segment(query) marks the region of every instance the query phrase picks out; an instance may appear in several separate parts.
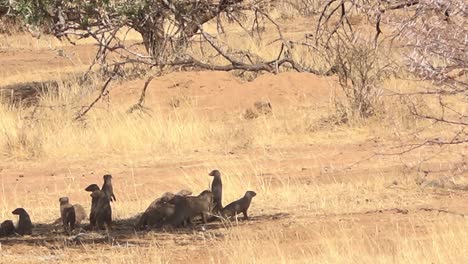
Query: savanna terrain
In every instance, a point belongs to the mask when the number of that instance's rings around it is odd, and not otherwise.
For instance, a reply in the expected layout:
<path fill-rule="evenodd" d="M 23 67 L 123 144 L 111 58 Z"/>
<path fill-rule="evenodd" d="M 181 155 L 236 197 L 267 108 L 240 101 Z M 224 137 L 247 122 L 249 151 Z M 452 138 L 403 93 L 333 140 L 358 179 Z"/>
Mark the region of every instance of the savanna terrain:
<path fill-rule="evenodd" d="M 38 40 L 26 32 L 0 35 L 0 89 L 30 82 L 58 81 L 58 88 L 42 92 L 34 104 L 13 105 L 4 100 L 0 107 L 0 221 L 17 218 L 10 212 L 21 206 L 29 212 L 34 227 L 32 236 L 0 238 L 0 263 L 360 263 L 468 263 L 468 195 L 467 144 L 419 146 L 407 152 L 401 146 L 417 145 L 426 138 L 451 138 L 455 130 L 450 126 L 415 117 L 399 94 L 403 92 L 416 92 L 427 83 L 393 75 L 382 82 L 379 101 L 372 116 L 364 118 L 343 115 L 346 99 L 337 76 L 290 71 L 277 73 L 245 73 L 195 69 L 188 71 L 173 69 L 155 77 L 148 87 L 143 111 L 128 111 L 138 100 L 146 78 L 152 73 L 128 68 L 128 75 L 111 84 L 108 91 L 81 120 L 74 120 L 74 115 L 94 101 L 105 80 L 94 76 L 90 82 L 82 84 L 75 80 L 86 71 L 94 58 L 96 47 L 91 40 L 80 40 L 74 45 L 43 34 Z M 212 178 L 207 175 L 213 169 L 221 170 L 223 183 L 223 204 L 240 199 L 248 189 L 257 192 L 249 211 L 250 219 L 216 222 L 173 230 L 135 230 L 132 225 L 150 203 L 164 193 L 190 189 L 195 195 L 209 188 Z M 89 212 L 91 199 L 84 189 L 92 183 L 101 184 L 103 174 L 112 174 L 116 202 L 112 203 L 114 226 L 112 230 L 65 235 L 60 226 L 51 224 L 60 216 L 58 198 L 67 195 L 73 203 L 80 203 Z M 284 37 L 299 39 L 314 30 L 310 23 L 313 16 L 304 16 L 290 5 L 281 4 L 269 14 L 282 29 Z M 277 46 L 269 44 L 275 36 L 275 25 L 267 24 L 263 41 L 256 40 L 234 25 L 227 29 L 239 34 L 226 36 L 222 41 L 266 58 L 275 57 Z M 324 68 L 327 62 L 297 49 L 293 56 L 317 68 Z M 451 99 L 465 117 L 467 113 L 466 97 L 455 96 Z M 420 95 L 417 103 L 431 109 L 437 107 L 438 101 Z M 271 112 L 256 112 L 254 102 L 271 102 Z M 353 23 L 366 27 L 365 20 L 355 16 Z M 205 25 L 207 31 L 216 32 L 216 22 Z M 140 35 L 131 31 L 129 41 L 139 41 Z M 398 59 L 400 51 L 391 50 L 391 56 Z"/>

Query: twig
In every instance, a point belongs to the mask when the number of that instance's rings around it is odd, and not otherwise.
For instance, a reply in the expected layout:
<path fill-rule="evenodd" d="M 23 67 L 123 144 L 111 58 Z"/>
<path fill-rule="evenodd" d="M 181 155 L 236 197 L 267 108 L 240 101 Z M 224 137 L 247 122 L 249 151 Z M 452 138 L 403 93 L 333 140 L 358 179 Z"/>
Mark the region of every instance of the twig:
<path fill-rule="evenodd" d="M 132 113 L 136 110 L 140 110 L 144 109 L 144 108 L 143 104 L 146 96 L 146 92 L 148 87 L 150 83 L 154 78 L 154 76 L 150 76 L 146 81 L 142 90 L 138 103 L 134 105 L 127 110 L 127 113 Z"/>
<path fill-rule="evenodd" d="M 79 113 L 77 115 L 74 119 L 75 121 L 79 120 L 85 116 L 93 107 L 102 97 L 105 94 L 110 83 L 113 79 L 117 73 L 120 68 L 120 66 L 119 65 L 115 65 L 113 71 L 112 76 L 109 77 L 101 89 L 99 94 L 92 103 Z"/>

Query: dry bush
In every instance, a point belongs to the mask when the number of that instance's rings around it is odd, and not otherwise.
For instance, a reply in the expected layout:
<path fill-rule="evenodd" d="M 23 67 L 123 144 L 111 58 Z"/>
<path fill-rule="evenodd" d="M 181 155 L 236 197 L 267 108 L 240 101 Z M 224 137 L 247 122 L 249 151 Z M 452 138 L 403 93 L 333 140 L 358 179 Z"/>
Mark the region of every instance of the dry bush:
<path fill-rule="evenodd" d="M 385 61 L 381 52 L 373 46 L 370 42 L 356 38 L 352 41 L 338 40 L 331 45 L 331 50 L 326 53 L 332 63 L 332 71 L 337 74 L 339 80 L 339 84 L 345 96 L 346 100 L 341 102 L 336 102 L 338 112 L 342 120 L 346 120 L 352 118 L 367 118 L 373 116 L 379 107 L 381 97 L 383 89 L 383 82 L 389 77 L 391 64 Z"/>
<path fill-rule="evenodd" d="M 318 0 L 281 0 L 276 3 L 276 10 L 279 14 L 281 18 L 290 19 L 299 16 L 309 17 L 310 16 L 316 15 L 319 11 L 323 3 Z"/>

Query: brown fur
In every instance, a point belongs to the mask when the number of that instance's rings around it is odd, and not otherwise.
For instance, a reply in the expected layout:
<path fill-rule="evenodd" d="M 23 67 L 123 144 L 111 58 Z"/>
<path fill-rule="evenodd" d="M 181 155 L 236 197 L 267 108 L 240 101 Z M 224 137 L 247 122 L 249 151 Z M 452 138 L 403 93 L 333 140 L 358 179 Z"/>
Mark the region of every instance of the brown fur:
<path fill-rule="evenodd" d="M 186 196 L 192 194 L 192 192 L 184 189 L 175 194 L 168 192 L 164 193 L 161 197 L 152 202 L 150 205 L 141 216 L 136 226 L 137 229 L 142 229 L 147 226 L 150 227 L 159 227 L 170 217 L 174 214 L 175 207 L 172 201 L 175 196 Z"/>
<path fill-rule="evenodd" d="M 198 215 L 201 215 L 204 224 L 207 222 L 207 216 L 211 210 L 212 202 L 212 195 L 211 191 L 206 190 L 197 196 L 176 196 L 171 200 L 174 204 L 174 213 L 165 223 L 173 227 L 179 227 L 187 221 L 191 223 L 192 218 Z"/>
<path fill-rule="evenodd" d="M 219 171 L 217 170 L 214 170 L 208 174 L 213 177 L 213 180 L 211 186 L 211 191 L 213 195 L 213 213 L 217 214 L 218 213 L 222 210 L 223 206 L 222 205 L 222 184 L 221 175 Z"/>
<path fill-rule="evenodd" d="M 86 219 L 86 212 L 84 208 L 79 204 L 75 204 L 73 205 L 75 212 L 75 225 L 80 225 L 82 221 Z M 62 222 L 62 218 L 60 217 L 54 221 L 53 224 L 58 224 Z"/>
<path fill-rule="evenodd" d="M 15 229 L 13 221 L 9 220 L 5 220 L 5 221 L 1 223 L 0 228 L 0 237 L 5 237 L 13 235 L 15 233 Z"/>
<path fill-rule="evenodd" d="M 98 198 L 92 197 L 92 195 L 91 193 L 92 200 L 90 214 L 89 219 L 91 228 L 94 228 L 96 225 L 96 214 Z M 100 191 L 100 189 L 98 185 L 96 184 L 90 184 L 85 190 L 92 193 L 95 191 Z"/>
<path fill-rule="evenodd" d="M 104 181 L 103 185 L 101 189 L 107 196 L 110 201 L 116 201 L 115 195 L 114 195 L 113 191 L 112 180 L 112 176 L 110 175 L 104 175 L 103 177 Z"/>
<path fill-rule="evenodd" d="M 60 205 L 60 209 L 62 224 L 65 232 L 70 234 L 74 229 L 75 227 L 76 219 L 76 215 L 74 206 L 69 203 L 69 198 L 67 197 L 61 197 L 59 200 Z"/>
<path fill-rule="evenodd" d="M 87 218 L 85 209 L 84 209 L 82 205 L 78 204 L 74 204 L 73 206 L 75 211 L 75 223 L 76 225 L 80 225 L 82 221 L 86 219 Z"/>
<path fill-rule="evenodd" d="M 244 217 L 244 219 L 248 220 L 248 216 L 247 212 L 250 206 L 252 199 L 252 198 L 256 196 L 256 193 L 252 191 L 247 191 L 244 196 L 240 199 L 229 204 L 222 210 L 222 213 L 223 217 L 231 217 L 235 216 L 240 213 L 243 213 Z"/>
<path fill-rule="evenodd" d="M 112 210 L 110 205 L 110 201 L 107 195 L 101 190 L 96 190 L 90 195 L 94 198 L 97 199 L 95 211 L 95 216 L 96 226 L 100 229 L 109 229 L 111 228 L 112 220 Z"/>
<path fill-rule="evenodd" d="M 32 223 L 29 215 L 24 208 L 17 208 L 11 213 L 18 216 L 19 214 L 19 218 L 18 223 L 16 229 L 16 233 L 20 235 L 31 235 L 32 233 Z"/>

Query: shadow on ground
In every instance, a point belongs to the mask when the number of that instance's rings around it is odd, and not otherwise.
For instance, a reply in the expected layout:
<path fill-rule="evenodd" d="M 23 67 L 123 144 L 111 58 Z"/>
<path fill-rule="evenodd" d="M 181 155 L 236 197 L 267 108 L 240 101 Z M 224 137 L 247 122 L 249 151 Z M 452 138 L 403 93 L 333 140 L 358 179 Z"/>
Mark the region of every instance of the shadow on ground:
<path fill-rule="evenodd" d="M 73 246 L 80 246 L 86 244 L 107 244 L 113 246 L 142 246 L 149 245 L 153 239 L 162 240 L 169 238 L 176 238 L 180 244 L 204 239 L 203 234 L 208 232 L 212 236 L 219 237 L 223 237 L 222 230 L 233 228 L 247 224 L 257 223 L 281 219 L 289 216 L 289 214 L 283 213 L 278 213 L 274 214 L 265 214 L 252 217 L 248 220 L 241 218 L 230 220 L 217 220 L 204 224 L 197 222 L 191 227 L 172 229 L 150 229 L 141 231 L 136 230 L 134 226 L 138 219 L 138 216 L 125 219 L 114 220 L 112 230 L 92 231 L 88 230 L 85 224 L 74 230 L 74 233 L 70 236 L 65 233 L 60 225 L 56 224 L 44 224 L 40 223 L 34 225 L 32 235 L 23 237 L 19 236 L 5 237 L 0 238 L 0 242 L 1 246 L 25 245 L 34 246 L 41 246 L 55 249 Z"/>

